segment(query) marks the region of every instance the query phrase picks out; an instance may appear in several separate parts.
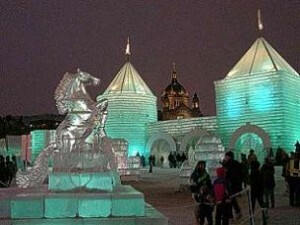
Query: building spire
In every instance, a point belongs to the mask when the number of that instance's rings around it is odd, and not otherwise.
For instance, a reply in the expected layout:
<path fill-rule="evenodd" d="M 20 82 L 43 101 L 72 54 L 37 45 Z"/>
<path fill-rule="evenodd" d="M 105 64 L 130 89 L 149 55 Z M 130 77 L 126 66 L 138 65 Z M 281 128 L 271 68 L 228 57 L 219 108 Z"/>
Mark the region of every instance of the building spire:
<path fill-rule="evenodd" d="M 125 54 L 127 58 L 127 61 L 129 61 L 131 53 L 130 48 L 130 40 L 128 35 L 127 39 L 127 43 L 125 51 Z"/>
<path fill-rule="evenodd" d="M 177 79 L 176 65 L 174 61 L 173 63 L 173 67 L 172 74 L 172 79 Z"/>
<path fill-rule="evenodd" d="M 259 8 L 257 12 L 258 25 L 259 33 L 261 34 L 263 29 L 263 25 L 261 16 L 261 12 Z"/>

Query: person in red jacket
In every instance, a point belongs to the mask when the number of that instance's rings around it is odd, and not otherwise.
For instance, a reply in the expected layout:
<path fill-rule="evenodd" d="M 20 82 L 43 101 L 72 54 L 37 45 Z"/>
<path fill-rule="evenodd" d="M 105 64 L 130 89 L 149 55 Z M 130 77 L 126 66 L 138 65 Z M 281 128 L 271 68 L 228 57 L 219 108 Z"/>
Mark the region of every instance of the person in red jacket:
<path fill-rule="evenodd" d="M 225 169 L 222 167 L 216 169 L 217 177 L 213 184 L 214 196 L 215 201 L 216 205 L 215 224 L 216 225 L 228 225 L 229 223 L 229 218 L 231 209 L 231 205 L 229 197 L 230 189 L 230 184 L 226 177 L 225 176 Z"/>

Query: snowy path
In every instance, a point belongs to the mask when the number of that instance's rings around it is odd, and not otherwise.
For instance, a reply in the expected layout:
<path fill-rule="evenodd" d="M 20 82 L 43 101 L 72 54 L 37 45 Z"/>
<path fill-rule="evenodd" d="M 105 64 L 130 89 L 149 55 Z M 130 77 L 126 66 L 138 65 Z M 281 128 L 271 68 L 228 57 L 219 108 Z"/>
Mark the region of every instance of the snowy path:
<path fill-rule="evenodd" d="M 180 192 L 175 193 L 176 185 L 178 181 L 178 170 L 163 169 L 159 168 L 154 168 L 153 172 L 151 175 L 146 168 L 140 171 L 140 181 L 127 181 L 126 184 L 130 184 L 140 191 L 144 193 L 147 202 L 152 205 L 169 218 L 169 224 L 176 225 L 190 225 L 194 224 L 193 206 L 194 202 L 191 197 L 190 193 L 187 189 Z M 300 208 L 293 208 L 288 205 L 288 198 L 284 193 L 284 184 L 279 175 L 278 179 L 275 194 L 276 205 L 275 209 L 269 209 L 269 216 L 268 225 L 274 224 L 295 225 L 300 225 Z M 243 218 L 238 222 L 232 222 L 232 224 L 250 224 L 246 219 L 248 213 L 246 196 L 243 196 L 237 199 L 243 209 Z M 257 206 L 255 219 L 255 225 L 261 224 L 261 213 L 259 208 Z"/>

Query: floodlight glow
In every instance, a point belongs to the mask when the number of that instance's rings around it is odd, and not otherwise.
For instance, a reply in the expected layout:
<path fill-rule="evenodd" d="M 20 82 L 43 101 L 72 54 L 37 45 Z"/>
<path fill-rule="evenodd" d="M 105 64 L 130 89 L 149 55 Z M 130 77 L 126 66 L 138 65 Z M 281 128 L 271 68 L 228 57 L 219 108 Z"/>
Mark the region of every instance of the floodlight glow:
<path fill-rule="evenodd" d="M 228 146 L 229 141 L 236 130 L 247 124 L 256 125 L 269 135 L 271 147 L 275 149 L 280 146 L 289 151 L 293 150 L 295 142 L 300 139 L 300 121 L 298 117 L 300 110 L 300 96 L 299 92 L 300 86 L 300 78 L 298 73 L 270 46 L 266 40 L 262 38 L 258 38 L 250 48 L 223 80 L 215 82 L 216 97 L 217 119 L 218 132 L 225 146 Z"/>
<path fill-rule="evenodd" d="M 157 108 L 156 101 L 157 99 L 129 61 L 127 61 L 110 84 L 103 94 L 97 97 L 97 101 L 104 99 L 108 99 L 108 109 L 109 113 L 105 129 L 109 137 L 114 138 L 124 138 L 128 143 L 128 155 L 133 156 L 138 153 L 141 155 L 147 155 L 150 153 L 146 151 L 146 142 L 147 124 L 153 122 L 157 122 Z"/>

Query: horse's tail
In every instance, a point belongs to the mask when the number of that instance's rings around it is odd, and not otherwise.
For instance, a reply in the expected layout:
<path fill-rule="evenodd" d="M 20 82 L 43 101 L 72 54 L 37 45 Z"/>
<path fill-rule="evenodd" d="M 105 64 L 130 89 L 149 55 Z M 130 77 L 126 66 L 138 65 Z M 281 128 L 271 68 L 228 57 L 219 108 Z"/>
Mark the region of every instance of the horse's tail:
<path fill-rule="evenodd" d="M 56 149 L 56 145 L 55 143 L 51 143 L 45 147 L 36 159 L 34 163 L 34 166 L 25 171 L 23 171 L 19 170 L 16 175 L 16 180 L 17 186 L 23 188 L 32 187 L 36 187 L 42 185 L 44 181 L 48 174 L 48 165 L 49 159 L 53 154 Z"/>

